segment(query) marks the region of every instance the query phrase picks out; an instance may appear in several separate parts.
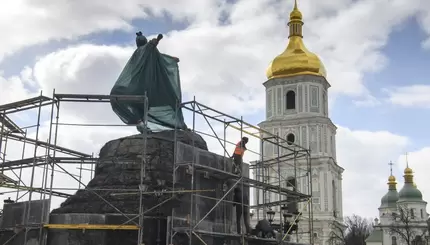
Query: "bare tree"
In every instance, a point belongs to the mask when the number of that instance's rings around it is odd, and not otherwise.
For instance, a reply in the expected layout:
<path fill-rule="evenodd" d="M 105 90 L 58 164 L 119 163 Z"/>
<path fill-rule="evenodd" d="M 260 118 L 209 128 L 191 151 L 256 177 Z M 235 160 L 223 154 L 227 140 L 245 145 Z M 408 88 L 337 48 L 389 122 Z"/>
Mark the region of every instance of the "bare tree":
<path fill-rule="evenodd" d="M 372 223 L 369 219 L 363 218 L 357 215 L 353 215 L 344 218 L 344 222 L 340 223 L 335 220 L 331 225 L 332 230 L 329 236 L 328 242 L 334 245 L 366 245 L 365 241 L 371 233 L 373 229 Z"/>
<path fill-rule="evenodd" d="M 420 226 L 416 224 L 413 219 L 414 217 L 413 210 L 408 209 L 407 206 L 399 205 L 398 208 L 398 213 L 392 213 L 393 222 L 389 228 L 389 234 L 398 238 L 408 245 L 418 245 L 423 243 L 423 238 L 428 231 L 426 226 Z"/>
<path fill-rule="evenodd" d="M 346 245 L 346 234 L 345 229 L 346 231 L 346 225 L 337 221 L 333 221 L 330 225 L 331 231 L 329 235 L 328 243 L 331 245 Z"/>

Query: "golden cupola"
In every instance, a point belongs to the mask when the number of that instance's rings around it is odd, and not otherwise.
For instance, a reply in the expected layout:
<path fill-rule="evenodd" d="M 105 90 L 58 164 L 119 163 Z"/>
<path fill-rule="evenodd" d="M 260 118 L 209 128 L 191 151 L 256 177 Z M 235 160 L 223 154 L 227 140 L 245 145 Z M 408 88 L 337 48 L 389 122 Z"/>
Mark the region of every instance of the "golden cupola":
<path fill-rule="evenodd" d="M 313 75 L 326 77 L 326 71 L 324 66 L 318 57 L 318 56 L 308 50 L 303 43 L 302 27 L 303 27 L 302 15 L 297 6 L 297 1 L 295 1 L 294 7 L 290 15 L 290 20 L 288 24 L 289 28 L 289 42 L 287 48 L 271 62 L 266 72 L 267 79 L 300 75 Z"/>

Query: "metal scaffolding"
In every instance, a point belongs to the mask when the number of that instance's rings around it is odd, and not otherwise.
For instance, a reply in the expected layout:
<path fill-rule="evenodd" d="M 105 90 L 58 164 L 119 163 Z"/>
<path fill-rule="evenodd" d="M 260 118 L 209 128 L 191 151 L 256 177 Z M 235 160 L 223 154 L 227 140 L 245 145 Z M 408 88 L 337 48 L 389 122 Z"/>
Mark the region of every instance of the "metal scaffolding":
<path fill-rule="evenodd" d="M 0 150 L 1 162 L 0 187 L 8 189 L 16 189 L 15 203 L 19 201 L 28 193 L 28 202 L 23 223 L 12 229 L 20 228 L 24 233 L 24 241 L 26 241 L 28 232 L 35 229 L 39 229 L 39 244 L 45 244 L 44 233 L 45 229 L 85 229 L 135 230 L 139 230 L 139 237 L 143 226 L 141 222 L 137 223 L 130 218 L 130 214 L 125 214 L 109 203 L 107 203 L 121 214 L 128 220 L 120 225 L 67 224 L 49 224 L 49 213 L 52 197 L 59 197 L 66 198 L 72 195 L 60 191 L 72 191 L 83 190 L 86 186 L 82 181 L 82 171 L 91 171 L 91 179 L 94 171 L 94 166 L 98 159 L 91 155 L 63 147 L 57 144 L 60 125 L 72 125 L 59 123 L 60 102 L 85 102 L 108 103 L 112 100 L 131 101 L 138 103 L 142 103 L 147 107 L 147 96 L 121 96 L 74 94 L 57 94 L 54 89 L 52 99 L 42 95 L 32 98 L 7 104 L 0 105 Z M 25 111 L 37 108 L 37 121 L 35 125 L 20 128 L 10 117 L 15 113 Z M 47 210 L 47 216 L 42 215 L 40 223 L 35 224 L 29 222 L 31 205 L 34 200 L 34 193 L 40 193 L 40 200 L 48 200 L 47 206 L 42 205 L 42 214 Z M 79 184 L 78 188 L 53 188 L 54 173 L 60 173 L 69 175 Z M 40 141 L 41 109 L 51 104 L 48 141 Z M 7 160 L 7 145 L 10 140 L 22 142 L 22 158 L 17 160 Z M 41 180 L 42 186 L 34 186 L 36 168 L 41 168 L 43 172 Z M 26 184 L 21 174 L 24 168 L 31 168 L 30 185 Z M 74 174 L 64 168 L 65 164 L 79 165 L 79 175 Z M 28 158 L 24 157 L 27 144 L 34 145 L 33 156 Z M 125 125 L 72 124 L 76 126 L 131 126 Z M 103 201 L 108 202 L 96 192 L 107 189 L 84 189 L 100 197 Z M 35 133 L 35 138 L 29 138 L 27 132 L 31 128 Z M 128 189 L 126 190 L 109 190 L 112 191 L 139 191 L 139 189 Z M 45 151 L 45 155 L 37 155 L 40 149 Z M 91 165 L 90 169 L 84 169 L 82 165 Z M 4 172 L 12 173 L 13 177 L 8 176 Z M 13 191 L 5 191 L 0 194 L 10 193 Z M 143 217 L 141 209 L 138 216 Z M 147 134 L 143 134 L 144 142 Z M 144 161 L 140 165 L 143 170 Z M 17 234 L 7 241 L 12 240 Z M 145 148 L 142 155 L 145 155 Z M 20 195 L 20 191 L 25 193 Z"/>
<path fill-rule="evenodd" d="M 228 195 L 235 187 L 240 186 L 242 190 L 244 186 L 263 191 L 263 196 L 267 193 L 277 195 L 279 200 L 274 202 L 259 201 L 260 191 L 257 191 L 257 204 L 251 207 L 257 209 L 257 214 L 260 209 L 265 209 L 264 218 L 266 214 L 267 208 L 277 206 L 281 212 L 281 207 L 293 202 L 302 202 L 309 205 L 308 210 L 309 233 L 309 243 L 313 245 L 313 214 L 311 193 L 312 193 L 311 163 L 310 150 L 289 142 L 278 135 L 264 130 L 258 127 L 244 121 L 242 117 L 240 119 L 211 108 L 200 103 L 195 100 L 183 103 L 178 106 L 177 111 L 185 109 L 192 113 L 192 132 L 215 138 L 219 142 L 223 149 L 224 157 L 230 157 L 227 147 L 236 143 L 227 141 L 226 128 L 233 128 L 240 132 L 240 139 L 244 136 L 249 136 L 260 141 L 261 147 L 259 155 L 259 161 L 248 166 L 256 171 L 255 178 L 245 177 L 242 170 L 238 175 L 221 169 L 212 168 L 208 166 L 196 163 L 195 156 L 191 162 L 178 162 L 175 154 L 173 172 L 173 177 L 176 177 L 178 169 L 187 167 L 191 176 L 191 189 L 195 190 L 195 176 L 197 171 L 202 170 L 228 177 L 232 180 L 234 180 L 234 184 L 224 191 L 224 195 L 220 198 L 216 200 L 216 204 L 201 219 L 197 219 L 194 214 L 196 206 L 194 202 L 194 196 L 206 198 L 211 198 L 200 194 L 191 193 L 190 212 L 188 221 L 189 227 L 176 226 L 174 220 L 180 217 L 175 217 L 175 211 L 173 208 L 170 229 L 170 242 L 172 245 L 174 236 L 180 233 L 185 233 L 189 239 L 189 245 L 193 244 L 193 237 L 197 238 L 198 244 L 207 244 L 201 236 L 211 236 L 224 237 L 225 240 L 239 240 L 241 244 L 245 244 L 245 240 L 265 240 L 265 242 L 280 244 L 285 240 L 294 223 L 301 216 L 302 212 L 297 215 L 294 221 L 288 229 L 284 232 L 282 220 L 283 214 L 279 211 L 280 221 L 280 231 L 282 234 L 282 240 L 266 239 L 249 236 L 234 234 L 228 231 L 223 233 L 205 231 L 198 228 L 199 224 L 221 203 L 230 201 L 226 200 Z M 306 162 L 305 167 L 307 183 L 307 194 L 299 192 L 295 187 L 291 190 L 282 186 L 281 182 L 287 179 L 281 173 L 281 168 L 291 164 L 294 169 L 294 176 L 297 180 L 297 160 L 301 160 Z M 196 115 L 202 117 L 212 131 L 212 135 L 196 130 Z M 265 145 L 269 145 L 277 149 L 277 156 L 274 158 L 269 158 L 270 154 L 265 154 L 263 150 Z M 223 136 L 220 138 L 211 123 L 218 123 L 222 125 L 224 129 Z M 277 181 L 273 184 L 269 178 L 261 178 L 266 174 L 269 174 Z M 175 152 L 177 151 L 177 143 L 176 136 L 180 129 L 175 129 Z M 243 203 L 243 199 L 244 191 L 242 193 L 242 202 L 235 205 L 242 205 L 242 210 L 248 205 Z M 281 150 L 286 153 L 281 156 Z M 194 150 L 196 148 L 193 141 Z"/>
<path fill-rule="evenodd" d="M 139 214 L 125 214 L 111 204 L 96 192 L 108 189 L 88 189 L 82 181 L 82 171 L 90 171 L 92 179 L 95 164 L 99 159 L 92 154 L 84 153 L 58 145 L 59 126 L 136 126 L 128 125 L 69 124 L 59 122 L 60 104 L 67 102 L 80 103 L 108 103 L 112 100 L 132 101 L 142 103 L 147 109 L 148 105 L 147 96 L 120 96 L 77 94 L 59 94 L 54 91 L 51 98 L 42 95 L 32 98 L 0 106 L 0 158 L 1 164 L 0 187 L 11 189 L 16 189 L 16 202 L 28 194 L 28 202 L 24 224 L 25 240 L 30 230 L 39 229 L 39 244 L 45 244 L 46 229 L 60 229 L 137 230 L 137 243 L 142 244 L 143 226 L 143 221 L 145 214 L 163 205 L 166 201 L 161 202 L 145 211 L 142 204 L 143 195 L 157 194 L 153 192 L 146 192 L 142 186 L 143 181 L 146 175 L 146 146 L 142 150 L 142 158 L 140 164 L 140 189 L 114 190 L 119 192 L 133 191 L 140 197 Z M 227 129 L 231 128 L 240 131 L 240 137 L 249 136 L 260 142 L 260 152 L 254 152 L 260 158 L 256 163 L 250 164 L 249 168 L 255 171 L 255 177 L 246 177 L 241 173 L 237 174 L 221 169 L 217 169 L 198 163 L 194 160 L 186 163 L 181 163 L 176 160 L 176 153 L 178 145 L 177 135 L 180 129 L 175 129 L 174 137 L 175 153 L 173 167 L 173 181 L 179 168 L 188 167 L 191 171 L 191 190 L 178 189 L 174 184 L 171 191 L 164 192 L 173 198 L 176 193 L 185 192 L 191 193 L 189 221 L 188 227 L 176 227 L 174 222 L 170 222 L 170 236 L 167 241 L 173 244 L 175 234 L 184 233 L 190 237 L 189 244 L 193 243 L 192 236 L 205 245 L 203 237 L 208 236 L 223 237 L 227 240 L 236 240 L 244 242 L 246 240 L 262 240 L 273 243 L 281 242 L 271 239 L 265 239 L 236 234 L 227 231 L 223 233 L 210 232 L 199 229 L 200 223 L 221 203 L 231 202 L 226 197 L 238 186 L 262 191 L 264 197 L 268 192 L 278 196 L 279 200 L 266 203 L 266 197 L 260 202 L 260 191 L 257 191 L 257 204 L 248 207 L 257 210 L 257 217 L 261 208 L 265 217 L 268 208 L 284 206 L 292 202 L 301 202 L 309 204 L 308 212 L 309 228 L 309 243 L 313 244 L 312 202 L 310 193 L 312 193 L 310 151 L 298 145 L 291 144 L 281 137 L 244 121 L 243 118 L 237 118 L 218 111 L 193 100 L 189 102 L 178 104 L 177 110 L 189 110 L 192 114 L 192 132 L 216 139 L 222 147 L 224 157 L 230 157 L 228 147 L 235 144 L 227 140 Z M 121 225 L 49 224 L 49 211 L 51 207 L 52 196 L 66 198 L 71 195 L 64 191 L 72 190 L 84 190 L 97 196 L 116 210 L 128 220 Z M 225 190 L 223 196 L 215 200 L 216 204 L 212 207 L 208 213 L 198 220 L 195 215 L 195 197 L 211 198 L 195 188 L 195 173 L 201 170 L 207 171 L 230 179 L 235 183 Z M 296 179 L 297 161 L 304 161 L 307 174 L 308 189 L 307 193 L 303 193 L 294 188 L 290 189 L 282 186 L 285 177 L 281 172 L 284 165 L 293 165 Z M 31 201 L 35 199 L 33 193 L 40 193 L 40 200 L 48 200 L 47 207 L 43 206 L 42 214 L 47 213 L 38 224 L 29 223 L 29 213 L 31 206 Z M 10 118 L 15 113 L 33 109 L 37 109 L 37 120 L 34 126 L 20 127 Z M 53 188 L 53 180 L 56 173 L 68 174 L 79 184 L 79 188 Z M 42 108 L 50 105 L 49 130 L 47 141 L 41 140 L 40 131 Z M 7 147 L 8 141 L 15 141 L 22 142 L 22 157 L 18 160 L 7 160 Z M 197 130 L 196 116 L 201 116 L 207 124 L 212 133 L 210 134 Z M 79 175 L 68 172 L 64 166 L 69 164 L 79 165 Z M 26 184 L 22 177 L 22 170 L 31 168 L 30 184 Z M 41 186 L 35 186 L 35 172 L 37 168 L 42 169 Z M 274 157 L 264 152 L 265 144 L 277 149 L 277 155 Z M 219 136 L 211 123 L 217 123 L 223 127 L 223 135 Z M 26 157 L 25 153 L 28 143 L 34 146 L 32 157 Z M 142 136 L 145 146 L 147 141 L 147 133 L 143 132 Z M 28 130 L 34 130 L 35 137 L 30 139 Z M 242 191 L 242 202 L 235 205 L 249 206 L 243 203 L 243 191 Z M 172 210 L 171 220 L 175 220 L 175 211 Z M 91 169 L 86 169 L 82 166 L 90 164 Z M 43 149 L 46 153 L 41 155 L 37 152 Z M 143 124 L 147 125 L 146 115 Z M 281 221 L 283 214 L 278 213 Z M 287 237 L 283 234 L 282 241 Z"/>

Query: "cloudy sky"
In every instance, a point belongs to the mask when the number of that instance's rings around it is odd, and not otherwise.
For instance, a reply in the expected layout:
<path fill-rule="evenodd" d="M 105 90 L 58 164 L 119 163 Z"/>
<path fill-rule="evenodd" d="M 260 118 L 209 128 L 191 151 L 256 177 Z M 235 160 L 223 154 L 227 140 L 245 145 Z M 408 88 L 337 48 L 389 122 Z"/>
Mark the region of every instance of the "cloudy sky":
<path fill-rule="evenodd" d="M 139 30 L 152 37 L 161 32 L 165 37 L 158 46 L 160 51 L 180 58 L 181 81 L 184 100 L 191 100 L 195 95 L 197 101 L 255 124 L 264 120 L 264 94 L 265 70 L 272 58 L 286 47 L 288 33 L 286 25 L 293 2 L 289 0 L 189 0 L 169 1 L 127 0 L 120 3 L 112 0 L 74 1 L 16 0 L 0 2 L 0 29 L 3 35 L 0 41 L 0 105 L 38 95 L 42 89 L 44 95 L 51 96 L 54 88 L 59 93 L 108 94 L 115 81 L 134 49 L 135 32 Z M 387 190 L 386 181 L 389 174 L 388 161 L 394 161 L 394 172 L 401 186 L 403 180 L 402 173 L 405 166 L 405 152 L 409 152 L 409 163 L 416 173 L 416 183 L 426 198 L 430 197 L 430 189 L 425 180 L 430 169 L 427 165 L 430 158 L 430 134 L 427 129 L 430 94 L 430 1 L 422 0 L 333 0 L 329 1 L 303 0 L 298 3 L 304 17 L 304 33 L 306 46 L 320 56 L 328 71 L 328 79 L 332 86 L 329 93 L 331 118 L 338 127 L 337 142 L 338 163 L 345 169 L 343 180 L 344 211 L 346 216 L 354 213 L 368 217 L 376 216 L 381 197 Z M 59 144 L 91 154 L 97 155 L 101 146 L 109 140 L 136 132 L 133 128 L 119 127 L 87 127 L 59 126 Z M 122 124 L 107 104 L 66 104 L 61 106 L 60 123 L 74 123 Z M 35 124 L 37 110 L 11 115 L 16 123 L 23 127 Z M 67 175 L 57 171 L 53 182 L 56 188 L 77 188 L 79 184 Z M 46 140 L 48 136 L 50 110 L 43 108 L 39 140 Z M 10 160 L 21 157 L 22 143 L 9 141 L 6 154 Z M 38 169 L 33 182 L 40 187 L 43 171 Z M 220 152 L 220 147 L 216 141 L 208 140 L 211 150 Z M 25 157 L 33 156 L 34 147 L 26 146 Z M 198 129 L 209 131 L 203 120 L 199 120 Z M 85 170 L 82 181 L 85 185 L 91 177 Z M 78 166 L 66 166 L 75 174 L 79 173 Z M 30 184 L 29 171 L 24 171 L 25 183 Z M 238 135 L 232 132 L 227 137 L 235 142 Z M 36 137 L 34 129 L 28 129 L 29 137 Z M 6 173 L 13 178 L 20 171 Z M 16 198 L 16 193 L 2 196 Z M 53 207 L 62 202 L 56 198 Z M 43 149 L 38 149 L 37 154 L 44 154 Z M 248 161 L 256 157 L 248 154 Z"/>

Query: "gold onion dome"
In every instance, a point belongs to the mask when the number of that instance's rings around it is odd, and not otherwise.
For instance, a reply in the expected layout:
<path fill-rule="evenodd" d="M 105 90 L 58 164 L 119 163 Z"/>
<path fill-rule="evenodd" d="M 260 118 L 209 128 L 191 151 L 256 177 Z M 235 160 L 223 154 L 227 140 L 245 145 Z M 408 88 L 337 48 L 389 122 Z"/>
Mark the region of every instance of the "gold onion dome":
<path fill-rule="evenodd" d="M 407 167 L 406 169 L 405 167 L 404 174 L 407 175 L 412 175 L 413 174 L 413 170 L 411 168 Z"/>
<path fill-rule="evenodd" d="M 271 62 L 266 72 L 266 75 L 268 79 L 280 77 L 286 77 L 298 75 L 313 75 L 326 77 L 326 71 L 324 66 L 318 57 L 318 56 L 308 50 L 305 46 L 303 42 L 302 28 L 303 24 L 302 19 L 302 15 L 297 6 L 297 1 L 295 1 L 294 8 L 290 14 L 289 29 L 289 42 L 287 48 Z"/>
<path fill-rule="evenodd" d="M 395 176 L 391 175 L 392 176 L 389 176 L 388 180 L 388 184 L 396 184 L 396 180 Z"/>

